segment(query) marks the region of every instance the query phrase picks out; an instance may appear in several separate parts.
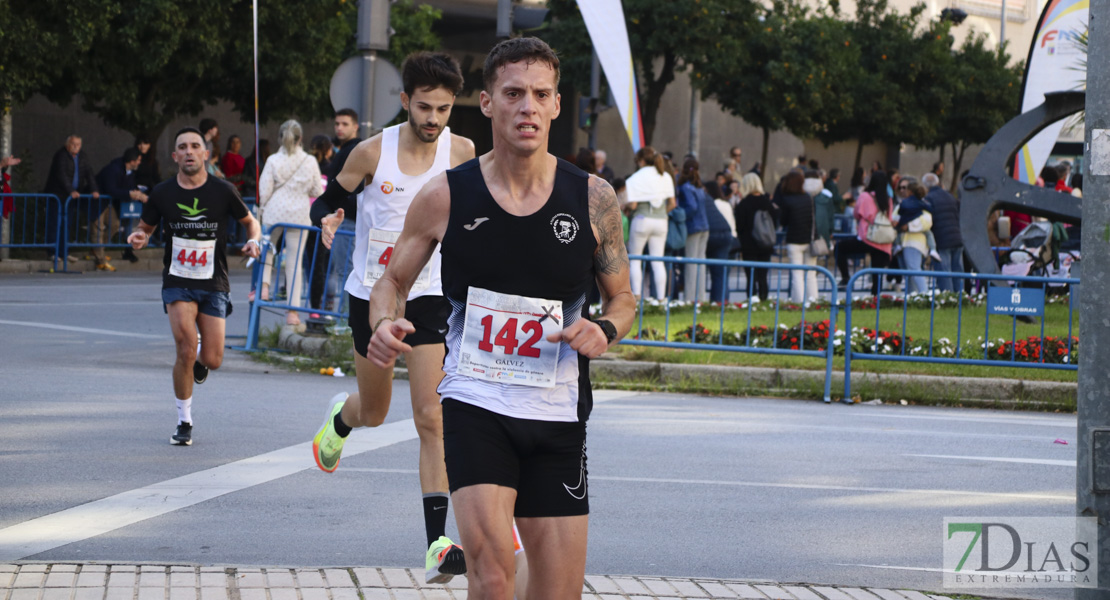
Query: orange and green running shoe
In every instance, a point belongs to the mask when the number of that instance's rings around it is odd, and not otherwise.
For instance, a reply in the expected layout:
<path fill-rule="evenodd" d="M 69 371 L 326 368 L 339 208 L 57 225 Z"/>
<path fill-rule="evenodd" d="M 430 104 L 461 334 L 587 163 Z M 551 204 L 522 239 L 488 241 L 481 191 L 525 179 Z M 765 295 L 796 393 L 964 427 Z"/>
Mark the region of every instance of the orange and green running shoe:
<path fill-rule="evenodd" d="M 339 393 L 331 399 L 329 408 L 324 423 L 315 436 L 313 442 L 313 452 L 316 463 L 321 470 L 330 473 L 335 471 L 339 463 L 342 451 L 346 438 L 339 436 L 334 427 L 334 418 L 342 409 L 348 397 L 348 393 Z"/>

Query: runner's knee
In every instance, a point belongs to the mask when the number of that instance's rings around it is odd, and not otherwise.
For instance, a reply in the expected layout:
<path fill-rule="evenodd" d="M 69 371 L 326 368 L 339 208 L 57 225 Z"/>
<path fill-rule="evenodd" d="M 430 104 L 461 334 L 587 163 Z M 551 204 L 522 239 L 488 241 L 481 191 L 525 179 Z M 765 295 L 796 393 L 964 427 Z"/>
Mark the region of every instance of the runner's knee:
<path fill-rule="evenodd" d="M 430 436 L 441 439 L 442 437 L 442 410 L 438 401 L 433 402 L 426 402 L 418 406 L 414 406 L 414 420 L 417 430 L 421 437 Z"/>

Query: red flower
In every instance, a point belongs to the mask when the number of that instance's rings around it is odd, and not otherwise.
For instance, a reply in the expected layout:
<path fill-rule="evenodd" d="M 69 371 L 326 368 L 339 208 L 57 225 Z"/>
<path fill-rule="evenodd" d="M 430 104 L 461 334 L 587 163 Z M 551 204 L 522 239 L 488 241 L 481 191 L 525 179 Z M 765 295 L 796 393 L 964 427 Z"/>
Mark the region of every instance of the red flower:
<path fill-rule="evenodd" d="M 798 346 L 796 345 L 792 345 L 791 348 L 793 350 L 798 350 Z"/>

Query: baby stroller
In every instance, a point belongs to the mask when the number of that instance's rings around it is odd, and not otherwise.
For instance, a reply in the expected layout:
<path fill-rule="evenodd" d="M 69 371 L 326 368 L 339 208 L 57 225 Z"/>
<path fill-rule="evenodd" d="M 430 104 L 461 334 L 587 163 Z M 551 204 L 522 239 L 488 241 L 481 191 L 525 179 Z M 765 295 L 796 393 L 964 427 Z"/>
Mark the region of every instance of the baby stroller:
<path fill-rule="evenodd" d="M 1025 276 L 1047 276 L 1046 268 L 1050 263 L 1059 266 L 1059 245 L 1063 238 L 1056 235 L 1057 226 L 1047 221 L 1036 221 L 1031 223 L 1011 240 L 1010 250 L 1002 254 L 1000 258 L 1001 272 L 1006 275 Z M 1064 235 L 1063 227 L 1059 227 L 1060 236 Z"/>

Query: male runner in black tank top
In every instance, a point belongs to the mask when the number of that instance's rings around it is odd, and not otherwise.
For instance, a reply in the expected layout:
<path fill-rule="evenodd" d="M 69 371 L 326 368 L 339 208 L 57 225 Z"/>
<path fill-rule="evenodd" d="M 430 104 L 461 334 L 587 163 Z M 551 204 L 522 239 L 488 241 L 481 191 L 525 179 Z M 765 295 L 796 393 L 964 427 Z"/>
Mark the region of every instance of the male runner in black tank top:
<path fill-rule="evenodd" d="M 439 242 L 443 242 L 445 292 L 452 300 L 447 367 L 441 392 L 452 391 L 443 401 L 445 459 L 462 543 L 467 549 L 469 599 L 512 598 L 514 579 L 511 528 L 514 514 L 530 561 L 527 597 L 580 598 L 584 575 L 588 524 L 585 438 L 589 396 L 588 359 L 599 356 L 631 328 L 635 309 L 617 199 L 608 183 L 561 164 L 547 150 L 551 121 L 559 115 L 558 59 L 547 45 L 532 37 L 500 42 L 485 62 L 481 109 L 493 122 L 493 152 L 429 181 L 414 200 L 407 219 L 389 264 L 370 295 L 370 321 L 376 324 L 366 357 L 381 368 L 391 367 L 398 354 L 411 350 L 403 338 L 415 330 L 403 316 L 408 291 Z M 576 290 L 590 279 L 596 280 L 603 297 L 603 312 L 595 322 L 586 318 Z M 502 220 L 537 233 L 510 240 L 487 236 L 467 242 L 466 233 L 479 236 Z M 498 273 L 487 264 L 521 265 L 521 257 L 534 259 L 525 273 Z M 477 260 L 482 248 L 487 252 L 481 269 L 446 256 L 459 251 Z M 499 367 L 497 377 L 473 364 L 485 359 Z M 543 397 L 564 400 L 545 416 Z M 560 263 L 556 249 L 565 244 L 567 263 Z M 548 217 L 553 206 L 569 207 Z M 477 205 L 489 214 L 471 214 Z M 518 365 L 538 363 L 533 371 Z M 504 319 L 513 311 L 522 318 Z"/>

